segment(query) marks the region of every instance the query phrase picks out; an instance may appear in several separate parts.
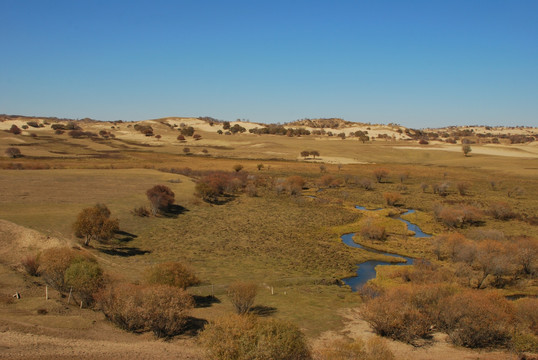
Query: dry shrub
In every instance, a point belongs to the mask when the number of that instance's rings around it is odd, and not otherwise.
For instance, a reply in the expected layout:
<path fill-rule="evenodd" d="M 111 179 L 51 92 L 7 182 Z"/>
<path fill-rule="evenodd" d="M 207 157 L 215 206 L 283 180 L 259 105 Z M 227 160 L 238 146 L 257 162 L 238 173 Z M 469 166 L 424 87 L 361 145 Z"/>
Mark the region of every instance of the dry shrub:
<path fill-rule="evenodd" d="M 257 285 L 251 282 L 236 281 L 228 286 L 227 294 L 235 309 L 238 314 L 245 314 L 249 311 L 253 304 L 255 298 L 257 294 Z"/>
<path fill-rule="evenodd" d="M 361 339 L 357 339 L 354 341 L 350 341 L 343 339 L 338 339 L 331 342 L 325 347 L 317 351 L 314 356 L 314 360 L 392 360 L 396 358 L 389 348 L 386 341 L 379 337 L 372 337 L 365 343 Z"/>
<path fill-rule="evenodd" d="M 423 193 L 425 193 L 427 189 L 429 186 L 429 185 L 425 183 L 421 183 L 420 186 L 421 189 Z"/>
<path fill-rule="evenodd" d="M 372 190 L 373 190 L 373 183 L 371 179 L 367 178 L 360 178 L 359 180 L 358 178 L 357 184 L 364 189 L 369 191 Z"/>
<path fill-rule="evenodd" d="M 456 185 L 456 186 L 458 190 L 459 194 L 463 196 L 466 195 L 470 187 L 470 184 L 466 182 L 458 182 Z"/>
<path fill-rule="evenodd" d="M 153 266 L 148 270 L 146 275 L 148 283 L 155 284 L 167 285 L 185 289 L 190 286 L 198 285 L 200 281 L 188 267 L 178 262 L 168 262 Z"/>
<path fill-rule="evenodd" d="M 135 216 L 144 217 L 149 217 L 151 213 L 150 212 L 147 208 L 148 207 L 141 206 L 139 207 L 135 207 L 132 211 L 132 212 Z"/>
<path fill-rule="evenodd" d="M 377 182 L 380 183 L 381 183 L 383 179 L 384 179 L 389 176 L 389 171 L 383 168 L 378 168 L 373 171 L 374 177 L 375 177 Z"/>
<path fill-rule="evenodd" d="M 489 214 L 496 219 L 501 220 L 507 220 L 511 219 L 515 217 L 515 213 L 513 212 L 511 207 L 508 203 L 499 201 L 498 202 L 494 202 L 490 204 L 488 211 Z"/>
<path fill-rule="evenodd" d="M 22 156 L 20 149 L 13 147 L 8 147 L 5 152 L 6 155 L 11 158 L 17 158 Z"/>
<path fill-rule="evenodd" d="M 454 291 L 451 287 L 435 285 L 409 286 L 402 286 L 390 289 L 384 294 L 366 303 L 361 310 L 361 317 L 370 324 L 376 334 L 404 342 L 411 343 L 420 338 L 425 338 L 429 336 L 431 332 L 431 326 L 437 324 L 440 311 L 439 302 Z"/>
<path fill-rule="evenodd" d="M 80 252 L 67 247 L 61 248 L 51 248 L 43 251 L 40 256 L 39 261 L 42 277 L 46 280 L 47 284 L 60 291 L 66 290 L 65 281 L 65 271 L 77 260 L 87 259 L 88 257 Z"/>
<path fill-rule="evenodd" d="M 248 184 L 245 188 L 245 193 L 250 197 L 256 197 L 258 196 L 258 192 L 257 187 L 253 184 Z"/>
<path fill-rule="evenodd" d="M 382 194 L 388 206 L 393 206 L 397 204 L 402 198 L 401 194 L 400 194 L 396 192 L 386 192 Z"/>
<path fill-rule="evenodd" d="M 466 234 L 466 236 L 470 239 L 477 241 L 485 240 L 487 239 L 500 241 L 505 240 L 505 233 L 500 230 L 487 228 L 483 229 L 477 228 L 479 229 L 473 229 Z"/>
<path fill-rule="evenodd" d="M 434 214 L 437 220 L 443 223 L 447 226 L 453 228 L 462 227 L 467 224 L 472 225 L 481 223 L 483 220 L 483 214 L 478 208 L 469 205 L 447 206 L 439 204 L 434 205 Z"/>
<path fill-rule="evenodd" d="M 467 290 L 460 293 L 455 294 L 445 299 L 442 303 L 441 323 L 443 328 L 448 334 L 452 341 L 457 345 L 473 348 L 478 348 L 496 346 L 505 346 L 510 339 L 512 328 L 511 324 L 513 315 L 511 304 L 503 297 L 495 292 L 472 290 Z"/>
<path fill-rule="evenodd" d="M 523 298 L 514 302 L 516 322 L 521 329 L 529 331 L 538 336 L 538 298 Z"/>
<path fill-rule="evenodd" d="M 283 360 L 307 360 L 312 359 L 305 337 L 295 325 L 281 320 L 259 318 L 252 316 L 244 316 L 232 315 L 228 317 L 218 319 L 206 326 L 204 331 L 199 335 L 199 341 L 206 350 L 209 358 L 217 360 L 245 360 L 260 359 Z"/>
<path fill-rule="evenodd" d="M 183 290 L 178 288 L 165 285 L 155 285 L 145 286 L 129 284 L 119 284 L 102 289 L 96 296 L 103 312 L 108 319 L 121 328 L 125 330 L 138 332 L 143 331 L 151 331 L 158 337 L 169 337 L 184 332 L 189 319 L 188 314 L 195 304 L 192 297 Z"/>
<path fill-rule="evenodd" d="M 289 176 L 285 181 L 284 185 L 291 195 L 299 195 L 304 186 L 306 182 L 305 181 L 301 176 Z"/>
<path fill-rule="evenodd" d="M 368 217 L 369 218 L 364 219 L 361 223 L 360 235 L 365 238 L 372 240 L 383 240 L 386 238 L 386 234 L 385 227 L 378 222 L 372 218 Z"/>
<path fill-rule="evenodd" d="M 21 264 L 26 273 L 31 276 L 39 276 L 39 256 L 33 255 L 28 255 L 21 260 Z"/>
<path fill-rule="evenodd" d="M 530 237 L 521 237 L 514 240 L 512 248 L 512 257 L 511 257 L 520 268 L 520 271 L 524 274 L 534 276 L 538 273 L 538 239 Z"/>

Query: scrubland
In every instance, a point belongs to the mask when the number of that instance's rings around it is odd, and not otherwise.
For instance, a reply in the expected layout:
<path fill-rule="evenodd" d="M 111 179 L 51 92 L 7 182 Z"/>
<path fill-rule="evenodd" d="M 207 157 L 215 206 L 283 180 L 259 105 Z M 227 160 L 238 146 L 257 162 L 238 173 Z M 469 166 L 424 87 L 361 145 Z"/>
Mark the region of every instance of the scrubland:
<path fill-rule="evenodd" d="M 245 133 L 218 135 L 223 124 L 176 118 L 150 122 L 154 136 L 147 136 L 127 123 L 78 122 L 81 129 L 101 136 L 59 134 L 48 125 L 26 128 L 19 134 L 0 130 L 0 151 L 16 146 L 23 156 L 0 157 L 0 285 L 0 316 L 3 335 L 0 341 L 4 356 L 34 358 L 82 356 L 92 358 L 127 357 L 130 350 L 151 358 L 247 358 L 254 350 L 237 346 L 248 341 L 231 336 L 241 332 L 251 339 L 270 333 L 281 339 L 268 343 L 258 358 L 275 358 L 277 352 L 285 358 L 306 359 L 469 357 L 495 359 L 513 358 L 537 352 L 538 238 L 538 151 L 535 142 L 520 144 L 472 144 L 471 156 L 464 156 L 459 145 L 431 141 L 423 146 L 397 132 L 395 127 L 369 127 L 371 132 L 395 134 L 394 138 L 363 142 L 351 137 L 260 135 Z M 377 266 L 377 276 L 356 294 L 340 281 L 354 274 L 358 264 L 367 260 L 392 260 L 386 256 L 344 246 L 339 236 L 357 232 L 354 241 L 368 247 L 415 258 L 415 266 Z M 92 240 L 87 247 L 72 228 L 81 210 L 103 203 L 120 226 L 111 239 Z M 231 285 L 239 282 L 255 286 L 256 295 L 246 314 L 233 321 Z M 169 275 L 150 276 L 151 269 L 165 263 L 182 263 L 187 270 L 174 270 L 176 279 L 194 276 L 198 281 L 158 283 Z M 156 185 L 164 185 L 175 194 L 173 205 L 151 204 L 146 191 Z M 410 208 L 417 211 L 405 217 L 433 237 L 413 238 L 403 223 L 391 217 Z M 188 135 L 178 141 L 183 124 L 192 125 L 201 140 Z M 356 210 L 355 204 L 382 211 L 371 212 Z M 303 150 L 319 152 L 319 156 L 300 156 Z M 0 123 L 8 131 L 14 119 Z M 291 346 L 278 349 L 279 340 Z M 216 343 L 227 344 L 227 354 Z M 246 129 L 259 125 L 242 123 Z M 60 254 L 50 251 L 65 247 Z M 39 276 L 31 276 L 32 266 Z"/>

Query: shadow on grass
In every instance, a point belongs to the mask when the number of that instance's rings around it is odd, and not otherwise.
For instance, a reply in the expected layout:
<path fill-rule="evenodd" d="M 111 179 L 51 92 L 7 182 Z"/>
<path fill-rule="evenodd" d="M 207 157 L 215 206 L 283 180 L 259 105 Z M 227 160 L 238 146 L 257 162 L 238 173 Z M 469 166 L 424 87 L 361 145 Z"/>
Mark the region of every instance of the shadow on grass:
<path fill-rule="evenodd" d="M 190 210 L 180 205 L 172 204 L 174 205 L 170 205 L 166 211 L 160 213 L 160 216 L 168 218 L 177 218 L 179 214 L 180 215 Z"/>
<path fill-rule="evenodd" d="M 277 312 L 277 308 L 271 307 L 270 306 L 256 305 L 249 310 L 249 313 L 257 315 L 263 317 L 271 316 Z"/>
<path fill-rule="evenodd" d="M 195 336 L 199 334 L 205 327 L 208 323 L 208 321 L 207 320 L 193 317 L 189 317 L 186 326 L 185 326 L 183 334 L 189 336 Z"/>
<path fill-rule="evenodd" d="M 116 248 L 100 249 L 101 252 L 112 256 L 129 257 L 151 253 L 151 251 L 147 250 L 142 250 L 136 247 L 118 247 Z"/>
<path fill-rule="evenodd" d="M 123 243 L 129 242 L 133 240 L 138 237 L 137 235 L 126 232 L 126 231 L 119 230 L 115 232 L 116 236 L 116 240 Z"/>
<path fill-rule="evenodd" d="M 193 296 L 195 303 L 195 308 L 204 308 L 209 307 L 216 303 L 221 303 L 221 301 L 216 297 L 211 295 L 203 296 L 197 295 L 193 295 Z"/>

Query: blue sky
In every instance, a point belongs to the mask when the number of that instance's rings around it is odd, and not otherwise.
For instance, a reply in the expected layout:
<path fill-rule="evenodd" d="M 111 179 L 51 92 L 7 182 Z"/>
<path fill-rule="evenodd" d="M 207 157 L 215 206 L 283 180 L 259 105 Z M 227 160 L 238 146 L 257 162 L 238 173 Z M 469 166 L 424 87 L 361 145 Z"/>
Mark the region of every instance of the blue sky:
<path fill-rule="evenodd" d="M 467 0 L 463 1 L 315 1 L 203 1 L 115 1 L 87 0 L 51 1 L 0 0 L 0 113 L 78 118 L 89 117 L 101 120 L 139 120 L 168 116 L 210 116 L 225 120 L 245 119 L 268 123 L 287 122 L 306 117 L 340 117 L 352 121 L 378 123 L 396 123 L 415 128 L 435 126 L 471 124 L 538 126 L 538 1 Z"/>

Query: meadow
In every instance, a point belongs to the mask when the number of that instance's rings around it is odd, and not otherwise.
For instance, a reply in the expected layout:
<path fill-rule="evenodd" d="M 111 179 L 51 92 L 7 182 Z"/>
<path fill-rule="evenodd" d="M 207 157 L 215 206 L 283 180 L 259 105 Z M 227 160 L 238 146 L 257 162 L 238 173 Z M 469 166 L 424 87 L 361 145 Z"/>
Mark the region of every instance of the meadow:
<path fill-rule="evenodd" d="M 417 210 L 409 218 L 428 234 L 437 235 L 458 232 L 466 236 L 478 230 L 495 230 L 507 237 L 536 237 L 538 206 L 538 158 L 534 147 L 498 145 L 509 153 L 503 155 L 472 153 L 467 158 L 459 151 L 446 151 L 439 145 L 410 146 L 410 142 L 378 140 L 362 143 L 355 139 L 330 139 L 312 136 L 296 137 L 242 134 L 226 136 L 204 128 L 200 141 L 177 142 L 174 128 L 153 122 L 153 127 L 163 136 L 159 139 L 119 136 L 115 139 L 77 139 L 39 130 L 16 135 L 0 131 L 0 150 L 18 144 L 24 156 L 16 159 L 0 158 L 0 218 L 74 246 L 79 243 L 72 230 L 76 216 L 84 208 L 103 202 L 119 221 L 120 231 L 113 240 L 105 243 L 94 241 L 84 250 L 92 254 L 110 277 L 136 283 L 143 282 L 145 273 L 150 266 L 164 262 L 177 261 L 188 265 L 202 283 L 187 290 L 197 296 L 213 295 L 218 299 L 209 306 L 194 308 L 192 317 L 209 321 L 232 312 L 233 308 L 226 295 L 227 286 L 237 280 L 250 281 L 259 285 L 254 308 L 262 315 L 293 322 L 313 341 L 329 333 L 342 333 L 348 320 L 342 314 L 361 305 L 365 300 L 342 284 L 340 279 L 354 274 L 358 263 L 387 257 L 348 247 L 340 241 L 340 234 L 361 231 L 365 218 L 371 216 L 384 227 L 387 237 L 375 240 L 357 236 L 355 241 L 373 248 L 427 260 L 447 269 L 455 269 L 455 263 L 436 257 L 433 240 L 409 237 L 404 224 L 388 216 L 409 209 Z M 249 196 L 241 191 L 231 193 L 223 204 L 209 204 L 194 194 L 201 177 L 183 175 L 187 167 L 193 172 L 215 170 L 231 172 L 236 164 L 256 182 L 256 195 Z M 176 213 L 166 216 L 137 217 L 132 209 L 148 205 L 146 190 L 157 184 L 167 185 L 175 194 Z M 42 290 L 33 288 L 30 298 L 23 297 L 21 303 L 2 305 L 0 316 L 12 323 L 43 326 L 42 317 L 35 315 L 36 308 L 44 306 L 37 294 Z M 440 204 L 447 206 L 471 205 L 483 212 L 479 225 L 449 226 L 436 218 L 434 208 Z M 12 284 L 32 287 L 31 282 L 21 274 L 17 259 L 3 259 L 0 277 L 3 293 L 13 292 Z M 536 277 L 528 276 L 518 281 L 511 281 L 498 290 L 504 295 L 537 296 L 538 292 Z M 374 284 L 388 289 L 402 284 L 401 276 L 393 274 L 395 267 L 381 266 Z M 299 193 L 280 192 L 275 183 L 299 175 L 305 182 Z M 68 310 L 72 327 L 94 328 L 88 321 L 95 318 L 82 310 Z M 514 216 L 507 220 L 490 216 L 490 208 L 498 203 L 507 204 Z M 300 151 L 313 148 L 321 153 L 318 158 L 302 159 Z M 387 209 L 374 215 L 355 209 L 355 205 Z M 387 206 L 385 193 L 400 194 L 396 206 Z M 59 315 L 46 326 L 49 331 L 59 325 L 66 318 Z M 377 183 L 374 172 L 386 168 L 387 176 Z M 445 194 L 434 191 L 435 185 L 448 184 Z M 474 149 L 491 149 L 492 145 L 473 145 Z M 364 179 L 369 179 L 372 189 L 363 188 Z M 98 129 L 103 124 L 92 124 L 83 127 Z M 38 252 L 40 247 L 34 244 L 32 252 Z"/>

